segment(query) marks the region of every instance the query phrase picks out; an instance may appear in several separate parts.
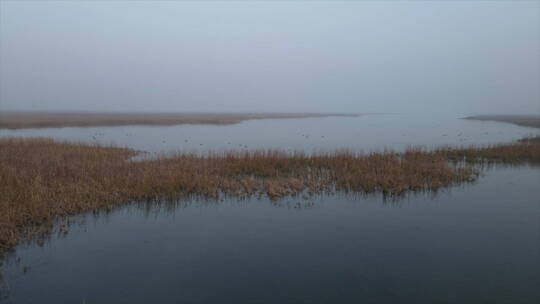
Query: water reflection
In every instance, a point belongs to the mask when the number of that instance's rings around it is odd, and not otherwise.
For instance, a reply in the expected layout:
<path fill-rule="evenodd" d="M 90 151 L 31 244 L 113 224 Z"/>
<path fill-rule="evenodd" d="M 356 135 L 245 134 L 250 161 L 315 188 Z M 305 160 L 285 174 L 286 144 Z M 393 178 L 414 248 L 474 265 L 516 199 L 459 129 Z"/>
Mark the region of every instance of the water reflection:
<path fill-rule="evenodd" d="M 539 170 L 525 167 L 491 167 L 478 182 L 445 189 L 436 193 L 411 193 L 403 197 L 389 199 L 380 194 L 363 194 L 315 195 L 306 200 L 301 196 L 272 201 L 267 198 L 217 201 L 188 198 L 176 201 L 138 202 L 117 209 L 70 218 L 68 235 L 58 229 L 40 246 L 35 242 L 23 244 L 5 261 L 3 291 L 6 303 L 103 303 L 193 302 L 200 303 L 227 301 L 272 303 L 279 302 L 435 302 L 445 298 L 448 303 L 509 302 L 533 303 L 540 299 L 538 269 L 540 261 L 537 241 L 540 236 L 540 224 L 537 217 L 540 211 L 538 182 L 540 178 Z"/>
<path fill-rule="evenodd" d="M 172 200 L 154 200 L 130 202 L 123 206 L 107 210 L 100 210 L 59 220 L 53 228 L 33 239 L 23 241 L 18 247 L 17 251 L 9 252 L 0 262 L 0 270 L 4 270 L 3 263 L 9 268 L 11 282 L 17 282 L 27 275 L 32 276 L 35 267 L 43 266 L 43 263 L 33 263 L 32 258 L 24 260 L 18 252 L 29 250 L 33 251 L 40 247 L 43 252 L 55 246 L 54 242 L 60 242 L 64 239 L 69 238 L 69 231 L 84 237 L 84 233 L 91 229 L 100 225 L 115 225 L 119 215 L 123 218 L 141 218 L 147 221 L 157 222 L 175 217 L 185 210 L 217 208 L 223 205 L 241 208 L 250 208 L 250 204 L 265 204 L 274 208 L 296 211 L 324 208 L 325 202 L 338 196 L 342 201 L 355 202 L 377 202 L 386 207 L 399 208 L 409 204 L 414 204 L 415 199 L 424 198 L 431 200 L 436 200 L 438 195 L 448 193 L 443 190 L 437 191 L 423 191 L 411 192 L 397 196 L 391 196 L 380 193 L 369 193 L 345 192 L 310 195 L 299 195 L 289 196 L 276 200 L 272 200 L 266 197 L 260 197 L 228 198 L 216 200 L 194 196 Z M 0 299 L 9 302 L 11 291 L 9 280 L 5 279 L 0 271 Z M 150 241 L 142 241 L 147 245 Z"/>
<path fill-rule="evenodd" d="M 157 154 L 174 151 L 198 152 L 232 150 L 277 149 L 288 151 L 300 150 L 310 152 L 347 148 L 355 150 L 381 150 L 387 148 L 401 152 L 409 146 L 425 146 L 429 148 L 445 145 L 463 145 L 511 142 L 531 134 L 538 134 L 538 130 L 506 123 L 465 120 L 449 116 L 402 114 L 404 115 L 366 115 L 358 117 L 336 117 L 293 119 L 272 119 L 247 121 L 234 125 L 219 126 L 205 125 L 185 125 L 161 127 L 151 126 L 136 126 L 81 128 L 56 128 L 44 129 L 0 130 L 0 136 L 43 136 L 71 140 L 92 142 L 130 147 L 137 150 L 149 152 L 145 157 L 153 157 Z"/>

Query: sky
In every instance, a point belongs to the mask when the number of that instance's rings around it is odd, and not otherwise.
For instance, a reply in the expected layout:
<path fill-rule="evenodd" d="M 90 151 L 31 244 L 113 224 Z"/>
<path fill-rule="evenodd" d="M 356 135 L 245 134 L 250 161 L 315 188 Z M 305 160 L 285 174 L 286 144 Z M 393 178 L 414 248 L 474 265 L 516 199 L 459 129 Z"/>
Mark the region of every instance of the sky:
<path fill-rule="evenodd" d="M 381 112 L 402 113 L 512 114 L 540 114 L 540 1 L 250 1 L 12 1 L 0 0 L 0 110 L 203 112 L 326 112 L 359 113 Z"/>

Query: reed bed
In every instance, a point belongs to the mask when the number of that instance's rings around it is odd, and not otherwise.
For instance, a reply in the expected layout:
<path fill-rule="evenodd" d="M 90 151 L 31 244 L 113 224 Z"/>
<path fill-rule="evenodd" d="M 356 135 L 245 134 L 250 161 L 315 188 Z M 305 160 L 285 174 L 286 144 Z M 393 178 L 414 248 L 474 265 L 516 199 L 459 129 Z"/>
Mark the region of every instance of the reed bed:
<path fill-rule="evenodd" d="M 442 187 L 475 180 L 477 173 L 471 166 L 453 166 L 449 160 L 495 160 L 499 162 L 538 162 L 540 140 L 528 140 L 512 144 L 482 148 L 425 150 L 412 148 L 403 153 L 386 152 L 362 154 L 346 150 L 308 155 L 301 152 L 288 152 L 272 150 L 211 152 L 204 155 L 181 153 L 138 161 L 130 161 L 137 151 L 116 147 L 64 142 L 43 138 L 0 138 L 0 254 L 12 248 L 21 240 L 49 234 L 56 220 L 87 211 L 109 210 L 122 204 L 137 201 L 177 200 L 186 197 L 208 198 L 266 196 L 275 199 L 291 195 L 303 195 L 339 191 L 362 193 L 382 192 L 387 195 L 400 195 L 410 191 L 435 191 Z"/>
<path fill-rule="evenodd" d="M 491 164 L 495 163 L 514 164 L 520 164 L 524 163 L 535 164 L 540 164 L 540 136 L 534 137 L 526 137 L 513 144 L 501 144 L 486 146 L 471 146 L 459 148 L 451 147 L 446 147 L 435 150 L 435 153 L 440 154 L 454 162 L 465 162 L 471 164 Z"/>
<path fill-rule="evenodd" d="M 324 113 L 123 113 L 101 112 L 14 112 L 4 111 L 0 113 L 0 128 L 14 129 L 33 128 L 70 127 L 122 126 L 127 125 L 161 125 L 198 124 L 207 124 L 220 125 L 235 124 L 245 120 L 260 119 L 308 118 L 313 117 L 343 116 L 350 117 L 356 117 L 360 115 L 356 114 Z"/>
<path fill-rule="evenodd" d="M 540 115 L 479 115 L 466 117 L 463 119 L 471 120 L 490 121 L 505 122 L 527 127 L 540 128 Z"/>

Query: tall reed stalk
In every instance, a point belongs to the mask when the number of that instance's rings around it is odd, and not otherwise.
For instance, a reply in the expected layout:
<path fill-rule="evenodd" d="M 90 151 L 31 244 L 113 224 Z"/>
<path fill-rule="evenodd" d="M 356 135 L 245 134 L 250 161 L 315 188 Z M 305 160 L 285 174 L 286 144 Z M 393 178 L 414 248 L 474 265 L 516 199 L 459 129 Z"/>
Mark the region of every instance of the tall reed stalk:
<path fill-rule="evenodd" d="M 299 152 L 287 152 L 274 150 L 210 152 L 204 155 L 182 153 L 139 161 L 129 161 L 137 152 L 133 150 L 116 147 L 63 142 L 45 138 L 0 138 L 0 253 L 10 250 L 21 240 L 48 233 L 55 220 L 83 212 L 97 210 L 107 210 L 131 201 L 167 199 L 178 199 L 188 196 L 199 196 L 205 198 L 218 198 L 223 196 L 242 197 L 266 195 L 274 200 L 289 195 L 340 191 L 364 193 L 380 192 L 390 195 L 399 195 L 409 191 L 433 191 L 453 184 L 474 181 L 478 173 L 470 166 L 453 166 L 449 161 L 468 163 L 491 162 L 518 163 L 525 162 L 540 163 L 540 142 L 538 138 L 524 140 L 514 144 L 456 149 L 446 148 L 430 151 L 419 149 L 410 149 L 403 153 L 390 152 L 361 154 L 346 150 L 310 155 Z"/>

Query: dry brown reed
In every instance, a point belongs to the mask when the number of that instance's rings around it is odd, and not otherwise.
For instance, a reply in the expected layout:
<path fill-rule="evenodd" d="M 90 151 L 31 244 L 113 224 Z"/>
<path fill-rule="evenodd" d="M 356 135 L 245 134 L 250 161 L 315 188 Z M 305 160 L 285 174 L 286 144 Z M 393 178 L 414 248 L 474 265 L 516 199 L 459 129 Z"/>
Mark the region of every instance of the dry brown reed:
<path fill-rule="evenodd" d="M 21 239 L 49 232 L 55 220 L 86 211 L 107 210 L 132 201 L 147 201 L 165 199 L 178 199 L 188 196 L 198 196 L 204 198 L 266 196 L 275 199 L 289 195 L 307 195 L 324 192 L 345 191 L 360 193 L 382 192 L 389 195 L 399 195 L 409 191 L 430 191 L 456 183 L 472 181 L 476 178 L 476 172 L 468 166 L 452 166 L 447 160 L 488 158 L 500 161 L 538 161 L 539 140 L 533 140 L 497 147 L 430 151 L 411 149 L 403 153 L 388 152 L 361 154 L 346 150 L 309 155 L 299 152 L 286 152 L 273 150 L 212 152 L 202 155 L 182 153 L 139 161 L 129 160 L 138 152 L 128 149 L 105 146 L 63 142 L 41 138 L 0 138 L 0 253 L 14 247 Z"/>
<path fill-rule="evenodd" d="M 505 122 L 528 127 L 540 128 L 540 115 L 480 115 L 476 116 L 465 117 L 464 119 L 471 120 L 490 121 Z"/>
<path fill-rule="evenodd" d="M 319 113 L 122 113 L 100 112 L 14 112 L 4 111 L 0 113 L 0 128 L 14 129 L 29 128 L 72 127 L 115 126 L 130 125 L 168 125 L 191 124 L 208 124 L 221 125 L 238 123 L 245 120 L 260 119 L 306 118 L 313 117 L 342 116 L 356 117 L 359 114 Z"/>
<path fill-rule="evenodd" d="M 521 139 L 517 143 L 511 144 L 501 144 L 486 146 L 470 146 L 461 148 L 449 147 L 441 148 L 436 150 L 435 153 L 443 155 L 451 161 L 455 162 L 480 163 L 494 163 L 517 164 L 525 163 L 534 164 L 540 164 L 540 136 L 528 137 Z"/>

